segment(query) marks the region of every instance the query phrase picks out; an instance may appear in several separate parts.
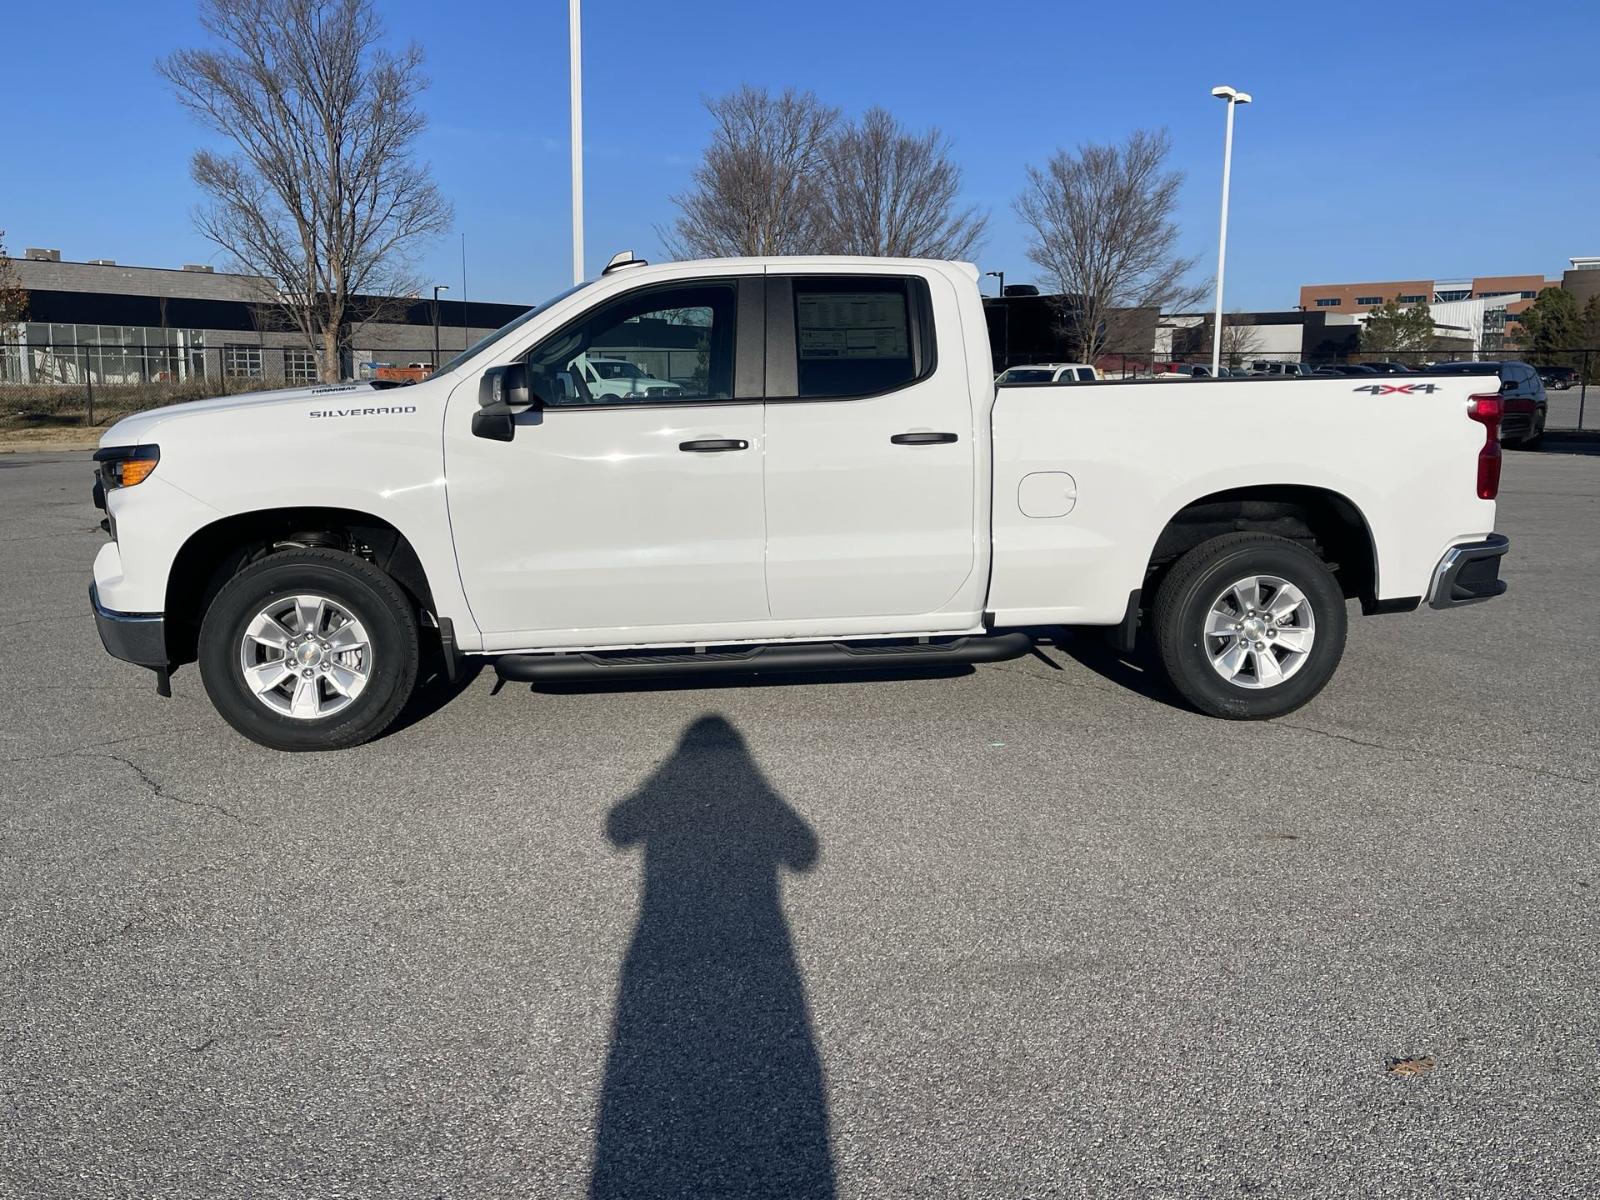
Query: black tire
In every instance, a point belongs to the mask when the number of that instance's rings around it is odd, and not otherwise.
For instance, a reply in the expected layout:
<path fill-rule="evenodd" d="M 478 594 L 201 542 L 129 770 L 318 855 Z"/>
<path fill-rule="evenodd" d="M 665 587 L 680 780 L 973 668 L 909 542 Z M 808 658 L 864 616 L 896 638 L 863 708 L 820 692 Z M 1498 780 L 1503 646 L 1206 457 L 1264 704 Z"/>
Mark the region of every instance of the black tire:
<path fill-rule="evenodd" d="M 1313 553 L 1291 540 L 1271 535 L 1245 532 L 1214 537 L 1189 551 L 1175 563 L 1158 589 L 1153 616 L 1153 632 L 1160 661 L 1174 688 L 1199 711 L 1223 719 L 1258 720 L 1281 716 L 1306 704 L 1327 684 L 1342 657 L 1347 625 L 1345 597 L 1330 568 Z M 1296 586 L 1306 597 L 1316 624 L 1310 650 L 1294 673 L 1273 687 L 1251 688 L 1228 681 L 1212 667 L 1204 635 L 1207 617 L 1215 600 L 1234 582 L 1251 575 L 1272 575 Z"/>
<path fill-rule="evenodd" d="M 204 614 L 199 637 L 198 664 L 204 686 L 216 710 L 241 734 L 267 747 L 286 751 L 333 750 L 357 745 L 381 734 L 395 720 L 415 686 L 420 655 L 417 619 L 409 599 L 389 576 L 365 560 L 335 549 L 305 548 L 276 552 L 245 567 L 221 588 Z M 275 601 L 302 593 L 316 593 L 345 608 L 366 629 L 371 649 L 371 671 L 364 689 L 342 709 L 328 717 L 300 719 L 280 714 L 263 703 L 246 684 L 239 654 L 245 631 L 256 615 Z"/>
<path fill-rule="evenodd" d="M 1544 412 L 1540 412 L 1536 416 L 1534 427 L 1530 435 L 1519 444 L 1520 448 L 1530 450 L 1539 448 L 1542 442 L 1545 430 L 1546 417 Z"/>

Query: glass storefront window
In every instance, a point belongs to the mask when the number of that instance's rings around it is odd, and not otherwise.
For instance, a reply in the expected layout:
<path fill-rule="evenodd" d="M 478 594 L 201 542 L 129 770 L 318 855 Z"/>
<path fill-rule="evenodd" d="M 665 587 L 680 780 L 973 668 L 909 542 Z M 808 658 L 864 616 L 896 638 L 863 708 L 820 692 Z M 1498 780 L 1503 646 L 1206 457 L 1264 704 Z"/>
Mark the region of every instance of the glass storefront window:
<path fill-rule="evenodd" d="M 317 354 L 307 349 L 289 348 L 284 351 L 285 377 L 286 382 L 295 383 L 316 383 L 320 377 Z"/>
<path fill-rule="evenodd" d="M 258 346 L 240 345 L 226 345 L 223 349 L 223 376 L 231 378 L 258 378 L 264 375 L 262 348 Z"/>

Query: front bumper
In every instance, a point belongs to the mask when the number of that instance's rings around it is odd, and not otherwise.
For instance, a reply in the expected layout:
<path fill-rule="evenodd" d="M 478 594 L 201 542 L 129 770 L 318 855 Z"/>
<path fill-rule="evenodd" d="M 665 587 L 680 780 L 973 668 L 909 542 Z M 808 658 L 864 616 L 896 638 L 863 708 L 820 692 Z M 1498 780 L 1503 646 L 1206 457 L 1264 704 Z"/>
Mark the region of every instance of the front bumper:
<path fill-rule="evenodd" d="M 169 666 L 163 616 L 159 613 L 126 613 L 107 609 L 100 603 L 97 585 L 91 583 L 89 593 L 99 635 L 105 650 L 114 657 L 163 672 Z"/>
<path fill-rule="evenodd" d="M 1492 534 L 1481 541 L 1451 546 L 1436 567 L 1427 600 L 1430 607 L 1440 609 L 1483 601 L 1505 593 L 1508 585 L 1499 578 L 1500 561 L 1509 548 L 1509 539 L 1504 535 Z"/>

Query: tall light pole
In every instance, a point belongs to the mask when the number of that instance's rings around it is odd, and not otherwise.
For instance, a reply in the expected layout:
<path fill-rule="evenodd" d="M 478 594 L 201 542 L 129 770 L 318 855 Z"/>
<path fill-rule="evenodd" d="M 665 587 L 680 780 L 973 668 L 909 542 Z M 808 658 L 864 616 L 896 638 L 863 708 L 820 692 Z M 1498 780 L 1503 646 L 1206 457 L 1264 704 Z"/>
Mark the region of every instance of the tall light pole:
<path fill-rule="evenodd" d="M 1228 86 L 1219 86 L 1212 89 L 1211 94 L 1227 103 L 1224 167 L 1223 171 L 1218 263 L 1216 283 L 1216 310 L 1211 368 L 1213 379 L 1219 375 L 1223 330 L 1223 296 L 1231 163 L 1235 106 L 1249 103 L 1253 100 L 1250 95 Z"/>
<path fill-rule="evenodd" d="M 571 151 L 573 284 L 578 284 L 584 281 L 583 218 L 581 59 L 580 0 L 569 0 Z"/>
<path fill-rule="evenodd" d="M 435 369 L 439 364 L 440 342 L 440 325 L 439 292 L 449 290 L 449 285 L 443 285 L 435 284 L 432 289 L 433 329 L 434 336 L 433 363 Z"/>

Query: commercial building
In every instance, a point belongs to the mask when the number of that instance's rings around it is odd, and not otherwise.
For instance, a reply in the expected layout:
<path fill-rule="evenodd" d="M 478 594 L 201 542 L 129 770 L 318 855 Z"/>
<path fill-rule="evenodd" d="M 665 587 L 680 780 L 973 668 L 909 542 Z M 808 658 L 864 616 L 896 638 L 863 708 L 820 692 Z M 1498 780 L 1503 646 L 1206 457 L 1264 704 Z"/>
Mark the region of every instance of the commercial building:
<path fill-rule="evenodd" d="M 1523 310 L 1545 287 L 1561 286 L 1561 279 L 1548 279 L 1540 274 L 1477 277 L 1451 280 L 1418 279 L 1307 285 L 1300 287 L 1299 308 L 1309 311 L 1319 310 L 1347 313 L 1364 313 L 1391 300 L 1403 305 L 1444 303 L 1505 298 L 1505 309 L 1512 315 Z"/>
<path fill-rule="evenodd" d="M 995 372 L 1021 364 L 1074 361 L 1079 355 L 1079 302 L 1076 296 L 1040 293 L 1030 285 L 1010 285 L 1002 297 L 984 297 L 983 302 Z M 1097 363 L 1105 373 L 1115 373 L 1130 367 L 1130 360 L 1145 359 L 1155 338 L 1160 315 L 1155 307 L 1118 309 L 1107 316 L 1106 349 Z"/>
<path fill-rule="evenodd" d="M 1224 315 L 1223 360 L 1235 359 L 1247 362 L 1257 360 L 1323 363 L 1346 360 L 1359 351 L 1359 324 L 1355 315 L 1317 311 L 1234 312 Z M 1209 359 L 1214 314 L 1208 313 L 1164 314 L 1156 330 L 1155 353 L 1156 360 L 1197 361 Z"/>
<path fill-rule="evenodd" d="M 271 293 L 257 277 L 217 272 L 208 266 L 191 264 L 178 269 L 122 266 L 111 260 L 62 261 L 58 250 L 30 249 L 10 263 L 28 296 L 28 321 L 0 334 L 0 382 L 121 384 L 235 377 L 299 383 L 319 379 L 317 356 L 271 302 Z M 344 378 L 369 375 L 379 368 L 433 360 L 435 312 L 431 298 L 401 298 L 356 298 L 358 310 L 381 315 L 351 328 L 340 369 Z M 441 361 L 524 312 L 527 306 L 440 299 L 437 315 Z"/>
<path fill-rule="evenodd" d="M 1346 313 L 1363 323 L 1371 309 L 1392 300 L 1403 305 L 1427 304 L 1437 327 L 1465 337 L 1463 349 L 1478 353 L 1495 353 L 1516 348 L 1521 329 L 1517 319 L 1546 287 L 1560 287 L 1573 295 L 1580 308 L 1600 292 L 1600 257 L 1574 257 L 1561 279 L 1548 278 L 1541 274 L 1488 276 L 1459 280 L 1415 280 L 1309 285 L 1300 288 L 1300 307 L 1307 312 Z"/>
<path fill-rule="evenodd" d="M 1600 256 L 1571 257 L 1569 267 L 1564 273 L 1561 284 L 1564 290 L 1572 293 L 1581 310 L 1593 297 L 1600 296 Z"/>

